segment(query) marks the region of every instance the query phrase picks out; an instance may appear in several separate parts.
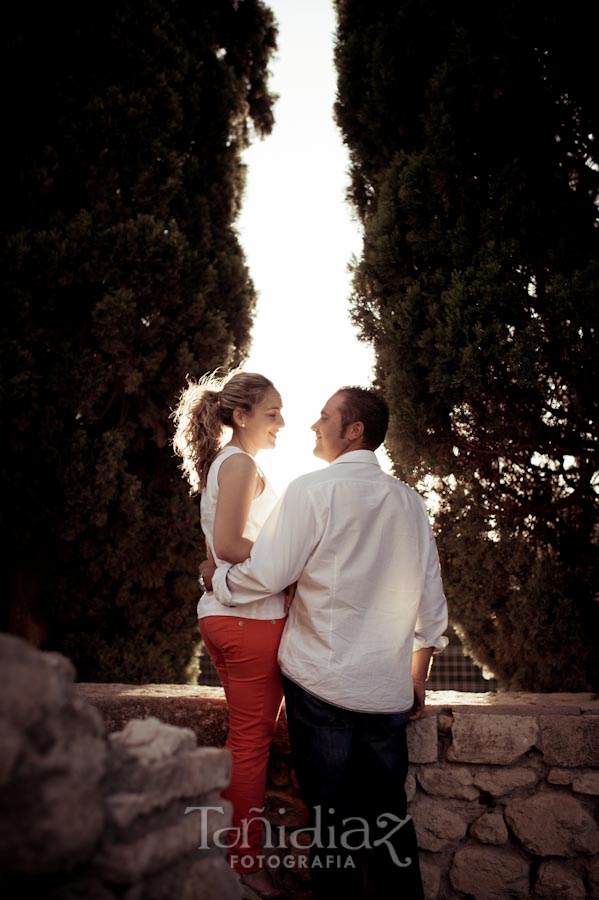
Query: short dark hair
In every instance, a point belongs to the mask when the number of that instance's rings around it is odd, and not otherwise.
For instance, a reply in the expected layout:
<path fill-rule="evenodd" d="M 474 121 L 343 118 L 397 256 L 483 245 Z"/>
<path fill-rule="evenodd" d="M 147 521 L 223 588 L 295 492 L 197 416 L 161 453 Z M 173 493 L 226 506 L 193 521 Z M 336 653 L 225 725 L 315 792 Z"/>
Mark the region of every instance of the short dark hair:
<path fill-rule="evenodd" d="M 370 449 L 375 450 L 383 443 L 387 431 L 389 419 L 389 408 L 381 392 L 373 388 L 369 389 L 355 386 L 344 386 L 336 392 L 342 396 L 341 414 L 342 418 L 342 434 L 352 424 L 359 421 L 364 424 L 364 444 Z"/>

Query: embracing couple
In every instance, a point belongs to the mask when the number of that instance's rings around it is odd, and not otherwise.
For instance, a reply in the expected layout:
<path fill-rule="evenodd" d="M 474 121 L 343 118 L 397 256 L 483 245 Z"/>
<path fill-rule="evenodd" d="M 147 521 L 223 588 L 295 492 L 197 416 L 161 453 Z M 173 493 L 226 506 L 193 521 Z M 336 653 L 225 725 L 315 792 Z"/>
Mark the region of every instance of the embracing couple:
<path fill-rule="evenodd" d="M 408 767 L 405 725 L 422 715 L 431 656 L 446 646 L 447 611 L 435 543 L 423 499 L 404 483 L 382 471 L 374 452 L 383 442 L 388 424 L 388 405 L 377 390 L 343 386 L 326 401 L 315 424 L 315 455 L 330 465 L 293 480 L 279 501 L 254 459 L 259 450 L 275 448 L 277 432 L 284 426 L 281 397 L 272 383 L 261 375 L 239 371 L 218 381 L 209 376 L 185 388 L 175 415 L 177 429 L 174 444 L 192 488 L 201 492 L 201 524 L 214 564 L 201 565 L 205 591 L 198 605 L 199 630 L 223 683 L 229 709 L 228 746 L 232 753 L 232 779 L 226 795 L 234 807 L 233 827 L 247 822 L 244 847 L 231 849 L 231 861 L 245 885 L 263 899 L 280 896 L 264 866 L 263 834 L 254 810 L 263 808 L 268 756 L 283 693 L 295 773 L 310 815 L 310 825 L 319 825 L 323 847 L 311 847 L 312 894 L 316 900 L 401 897 L 418 900 L 423 896 L 414 827 L 407 813 L 405 783 Z M 368 826 L 368 845 L 352 851 L 350 841 L 337 840 L 332 850 L 326 837 L 354 829 L 358 820 Z M 389 846 L 390 822 L 404 822 L 395 830 Z M 225 427 L 230 429 L 230 440 L 222 447 Z"/>

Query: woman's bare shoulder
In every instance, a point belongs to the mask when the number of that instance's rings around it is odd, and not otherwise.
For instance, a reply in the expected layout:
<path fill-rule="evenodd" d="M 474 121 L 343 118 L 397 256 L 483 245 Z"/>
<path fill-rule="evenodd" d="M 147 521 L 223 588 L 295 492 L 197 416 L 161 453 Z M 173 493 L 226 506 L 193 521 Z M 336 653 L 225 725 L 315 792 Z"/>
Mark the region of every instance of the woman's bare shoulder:
<path fill-rule="evenodd" d="M 257 470 L 257 466 L 253 458 L 244 452 L 240 452 L 229 455 L 221 463 L 218 474 L 219 485 L 221 482 L 221 477 L 238 479 L 255 478 Z"/>

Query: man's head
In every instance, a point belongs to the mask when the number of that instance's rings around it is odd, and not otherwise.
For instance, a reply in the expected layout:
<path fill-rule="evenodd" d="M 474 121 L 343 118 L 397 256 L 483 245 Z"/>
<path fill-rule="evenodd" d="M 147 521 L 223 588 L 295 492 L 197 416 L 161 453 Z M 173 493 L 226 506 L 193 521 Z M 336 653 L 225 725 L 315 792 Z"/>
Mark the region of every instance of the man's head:
<path fill-rule="evenodd" d="M 383 441 L 387 430 L 389 414 L 387 403 L 377 390 L 348 386 L 341 388 L 330 398 L 322 409 L 320 419 L 311 426 L 317 436 L 313 454 L 329 462 L 348 451 L 363 449 L 375 450 Z"/>

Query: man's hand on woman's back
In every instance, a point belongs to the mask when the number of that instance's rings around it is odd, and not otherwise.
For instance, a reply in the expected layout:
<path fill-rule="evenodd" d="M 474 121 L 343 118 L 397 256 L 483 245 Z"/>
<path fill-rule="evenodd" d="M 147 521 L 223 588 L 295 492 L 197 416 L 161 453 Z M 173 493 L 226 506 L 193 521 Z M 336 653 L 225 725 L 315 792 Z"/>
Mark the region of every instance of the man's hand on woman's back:
<path fill-rule="evenodd" d="M 203 580 L 206 590 L 211 592 L 212 588 L 212 578 L 216 569 L 214 558 L 209 547 L 207 549 L 207 559 L 202 561 L 199 566 L 199 575 Z"/>

